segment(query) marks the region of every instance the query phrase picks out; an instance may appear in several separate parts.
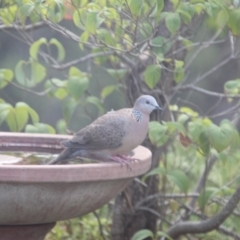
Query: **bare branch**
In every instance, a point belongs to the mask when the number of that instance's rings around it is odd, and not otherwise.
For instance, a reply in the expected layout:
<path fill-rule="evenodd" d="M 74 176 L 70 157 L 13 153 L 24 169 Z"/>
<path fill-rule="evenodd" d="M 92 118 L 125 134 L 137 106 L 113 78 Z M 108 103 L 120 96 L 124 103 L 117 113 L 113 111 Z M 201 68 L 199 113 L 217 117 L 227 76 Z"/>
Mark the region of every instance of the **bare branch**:
<path fill-rule="evenodd" d="M 171 227 L 167 233 L 169 236 L 175 239 L 184 234 L 188 234 L 190 233 L 194 234 L 201 233 L 205 233 L 213 230 L 217 228 L 230 216 L 237 205 L 240 199 L 240 184 L 235 192 L 231 197 L 227 203 L 218 214 L 216 214 L 213 218 L 199 222 L 200 221 L 192 221 L 180 222 L 175 225 Z"/>
<path fill-rule="evenodd" d="M 64 64 L 58 65 L 52 65 L 53 68 L 57 69 L 61 69 L 61 70 L 72 66 L 86 61 L 93 58 L 103 56 L 110 55 L 114 54 L 114 51 L 111 51 L 110 49 L 110 51 L 94 53 L 91 53 L 85 56 L 75 60 L 69 62 Z"/>
<path fill-rule="evenodd" d="M 27 31 L 39 28 L 43 26 L 46 26 L 46 23 L 42 21 L 37 23 L 27 25 L 25 26 L 18 25 L 14 24 L 6 25 L 0 25 L 0 30 L 5 29 L 11 29 L 20 30 Z"/>
<path fill-rule="evenodd" d="M 240 98 L 240 95 L 228 95 L 221 93 L 219 93 L 207 90 L 196 86 L 192 84 L 188 84 L 183 86 L 177 89 L 180 91 L 181 90 L 192 90 L 203 94 L 206 95 L 214 97 L 229 98 Z"/>

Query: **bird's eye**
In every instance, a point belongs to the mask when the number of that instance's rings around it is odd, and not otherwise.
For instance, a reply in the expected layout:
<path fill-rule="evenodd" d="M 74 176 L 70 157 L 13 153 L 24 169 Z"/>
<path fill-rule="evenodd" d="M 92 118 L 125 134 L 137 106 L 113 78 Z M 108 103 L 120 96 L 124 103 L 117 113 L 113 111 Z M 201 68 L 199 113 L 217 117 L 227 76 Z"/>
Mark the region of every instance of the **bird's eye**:
<path fill-rule="evenodd" d="M 151 103 L 147 100 L 146 103 L 147 104 Z"/>

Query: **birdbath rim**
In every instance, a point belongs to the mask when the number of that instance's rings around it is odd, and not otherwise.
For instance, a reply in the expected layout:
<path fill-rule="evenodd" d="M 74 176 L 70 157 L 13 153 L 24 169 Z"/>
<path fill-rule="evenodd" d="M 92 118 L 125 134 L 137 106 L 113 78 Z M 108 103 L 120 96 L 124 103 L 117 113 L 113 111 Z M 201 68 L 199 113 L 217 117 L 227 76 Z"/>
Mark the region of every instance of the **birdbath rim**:
<path fill-rule="evenodd" d="M 139 159 L 141 161 L 135 161 L 130 164 L 132 170 L 130 171 L 125 165 L 121 166 L 119 163 L 111 162 L 107 162 L 61 165 L 0 165 L 0 182 L 26 182 L 30 183 L 59 182 L 83 182 L 119 179 L 132 178 L 146 173 L 150 168 L 152 155 L 150 150 L 142 146 L 139 146 L 133 150 L 134 153 L 132 157 Z M 24 149 L 28 147 L 28 151 L 35 149 L 39 151 L 59 153 L 62 149 L 60 142 L 65 139 L 72 137 L 68 135 L 39 134 L 17 133 L 0 132 L 0 151 L 13 151 L 10 149 Z"/>

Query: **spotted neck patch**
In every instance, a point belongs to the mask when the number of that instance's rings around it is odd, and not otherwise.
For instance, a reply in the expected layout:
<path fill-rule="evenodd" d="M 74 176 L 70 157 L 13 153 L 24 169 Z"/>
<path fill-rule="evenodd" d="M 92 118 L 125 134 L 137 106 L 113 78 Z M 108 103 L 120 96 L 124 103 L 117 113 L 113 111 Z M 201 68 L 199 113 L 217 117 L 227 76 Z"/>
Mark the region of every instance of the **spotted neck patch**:
<path fill-rule="evenodd" d="M 142 118 L 142 114 L 139 110 L 133 109 L 132 111 L 132 115 L 136 120 L 137 122 L 141 122 Z"/>

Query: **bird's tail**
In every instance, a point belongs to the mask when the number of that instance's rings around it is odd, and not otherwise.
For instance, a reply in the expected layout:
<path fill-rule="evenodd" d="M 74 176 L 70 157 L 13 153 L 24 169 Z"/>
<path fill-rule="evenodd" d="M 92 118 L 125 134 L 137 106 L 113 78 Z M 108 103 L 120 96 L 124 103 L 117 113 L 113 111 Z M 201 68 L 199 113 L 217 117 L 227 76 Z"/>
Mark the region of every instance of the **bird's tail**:
<path fill-rule="evenodd" d="M 47 165 L 62 164 L 66 163 L 67 161 L 68 160 L 72 158 L 72 155 L 75 151 L 75 149 L 71 148 L 65 148 L 59 155 L 59 156 L 47 163 Z"/>

